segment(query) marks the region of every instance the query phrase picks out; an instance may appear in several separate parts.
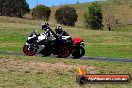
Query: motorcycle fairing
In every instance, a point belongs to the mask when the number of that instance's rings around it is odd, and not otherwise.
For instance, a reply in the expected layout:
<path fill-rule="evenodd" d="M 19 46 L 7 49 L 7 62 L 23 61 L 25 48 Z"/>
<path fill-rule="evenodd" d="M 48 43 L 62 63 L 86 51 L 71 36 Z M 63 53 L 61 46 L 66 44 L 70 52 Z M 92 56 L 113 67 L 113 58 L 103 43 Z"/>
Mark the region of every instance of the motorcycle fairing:
<path fill-rule="evenodd" d="M 71 37 L 69 36 L 62 36 L 62 39 L 66 40 Z"/>
<path fill-rule="evenodd" d="M 73 44 L 76 45 L 79 43 L 83 42 L 83 39 L 79 38 L 73 38 Z"/>
<path fill-rule="evenodd" d="M 43 40 L 47 39 L 46 35 L 43 33 L 42 34 L 41 33 L 39 37 L 38 35 L 38 42 L 42 41 Z"/>

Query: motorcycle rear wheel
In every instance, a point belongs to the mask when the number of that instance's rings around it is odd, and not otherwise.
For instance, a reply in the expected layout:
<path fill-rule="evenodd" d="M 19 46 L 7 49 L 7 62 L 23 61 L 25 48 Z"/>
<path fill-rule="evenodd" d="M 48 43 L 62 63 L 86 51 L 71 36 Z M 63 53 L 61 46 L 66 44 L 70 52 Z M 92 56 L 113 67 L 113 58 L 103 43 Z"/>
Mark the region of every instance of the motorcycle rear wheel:
<path fill-rule="evenodd" d="M 75 47 L 75 49 L 73 51 L 72 56 L 76 59 L 81 57 L 84 56 L 85 52 L 84 48 L 81 46 L 77 46 L 79 47 Z"/>
<path fill-rule="evenodd" d="M 23 48 L 23 53 L 24 51 L 25 55 L 30 56 L 32 56 L 36 54 L 37 50 L 31 47 L 30 46 L 30 50 L 28 45 L 24 45 Z M 28 49 L 29 49 L 29 50 L 28 51 Z"/>
<path fill-rule="evenodd" d="M 66 57 L 70 56 L 70 51 L 69 47 L 65 46 L 61 46 L 59 51 L 58 56 L 60 58 L 66 58 Z"/>

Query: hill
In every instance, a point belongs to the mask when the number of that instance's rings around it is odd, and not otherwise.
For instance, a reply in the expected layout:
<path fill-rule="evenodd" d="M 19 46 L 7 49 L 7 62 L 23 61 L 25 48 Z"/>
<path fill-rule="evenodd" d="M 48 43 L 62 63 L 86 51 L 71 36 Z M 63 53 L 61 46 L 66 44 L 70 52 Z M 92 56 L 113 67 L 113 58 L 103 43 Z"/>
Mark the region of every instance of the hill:
<path fill-rule="evenodd" d="M 107 14 L 105 13 L 109 11 L 109 13 L 113 15 L 115 18 L 116 19 L 118 20 L 118 24 L 123 25 L 125 25 L 125 26 L 126 29 L 129 27 L 127 26 L 126 25 L 131 25 L 132 23 L 132 4 L 131 0 L 108 0 L 106 1 L 98 1 L 98 3 L 102 6 L 103 14 Z M 1 17 L 0 15 L 0 22 L 9 23 L 20 23 L 24 24 L 39 25 L 42 23 L 43 23 L 43 21 L 31 20 L 31 18 L 32 20 L 31 14 L 27 14 L 23 17 L 26 19 L 22 20 L 24 19 L 20 19 L 7 17 Z M 76 10 L 78 14 L 78 20 L 76 24 L 77 27 L 84 27 L 84 16 L 83 18 L 84 13 L 88 10 L 88 6 L 92 3 L 91 2 L 89 3 L 83 3 L 75 4 L 71 4 L 68 6 L 75 7 Z M 61 7 L 62 6 L 54 6 L 56 7 L 51 7 L 51 14 L 49 22 L 51 24 L 54 26 L 56 26 L 57 22 L 56 24 L 55 16 L 54 15 L 57 9 Z M 29 18 L 30 20 L 28 20 Z"/>
<path fill-rule="evenodd" d="M 100 3 L 102 7 L 103 13 L 104 15 L 106 11 L 109 10 L 110 10 L 110 14 L 112 14 L 117 20 L 118 18 L 118 23 L 122 24 L 123 25 L 132 24 L 132 4 L 131 0 L 109 0 L 105 1 L 98 1 L 98 3 Z M 77 25 L 81 25 L 80 26 L 85 25 L 83 24 L 84 20 L 84 16 L 83 18 L 84 13 L 88 10 L 88 6 L 92 3 L 81 3 L 77 4 L 72 4 L 68 6 L 76 7 L 74 8 L 77 10 L 78 16 L 78 20 Z M 51 7 L 51 11 L 52 11 L 51 15 L 50 20 L 54 21 L 54 17 L 55 19 L 54 15 L 56 11 L 56 10 L 60 7 L 62 6 L 58 6 L 54 7 Z M 108 8 L 110 9 L 105 9 Z"/>

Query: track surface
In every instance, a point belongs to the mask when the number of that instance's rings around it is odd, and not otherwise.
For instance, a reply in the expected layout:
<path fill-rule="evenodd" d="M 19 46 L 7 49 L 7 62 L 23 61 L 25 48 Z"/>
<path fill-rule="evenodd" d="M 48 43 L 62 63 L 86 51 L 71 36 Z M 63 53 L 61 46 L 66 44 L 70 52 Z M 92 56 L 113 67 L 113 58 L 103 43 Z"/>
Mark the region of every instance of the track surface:
<path fill-rule="evenodd" d="M 99 57 L 92 57 L 84 56 L 78 59 L 85 60 L 90 60 L 103 61 L 107 61 L 120 62 L 132 62 L 132 59 L 122 58 L 113 58 Z M 0 51 L 0 54 L 7 55 L 25 55 L 23 53 L 9 52 Z M 56 57 L 52 55 L 51 55 L 50 57 Z M 37 54 L 37 56 L 42 56 L 38 54 Z M 72 57 L 67 58 L 70 59 L 74 57 Z"/>

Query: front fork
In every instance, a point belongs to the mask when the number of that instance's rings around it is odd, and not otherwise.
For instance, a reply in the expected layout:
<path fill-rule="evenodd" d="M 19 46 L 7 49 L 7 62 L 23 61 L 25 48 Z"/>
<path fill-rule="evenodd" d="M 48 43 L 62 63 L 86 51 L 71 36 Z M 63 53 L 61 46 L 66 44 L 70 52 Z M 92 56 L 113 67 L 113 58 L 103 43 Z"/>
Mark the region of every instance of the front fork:
<path fill-rule="evenodd" d="M 76 49 L 75 48 L 80 46 L 83 47 L 85 46 L 84 42 L 81 42 L 75 45 L 73 45 L 74 48 L 72 49 Z"/>
<path fill-rule="evenodd" d="M 73 45 L 73 48 L 71 53 L 75 53 L 74 52 L 78 46 L 79 48 L 80 46 L 84 48 L 85 44 L 84 46 L 84 42 L 81 42 L 75 45 Z"/>
<path fill-rule="evenodd" d="M 28 49 L 29 51 L 32 47 L 33 48 L 37 50 L 37 53 L 41 53 L 41 51 L 46 47 L 43 45 L 32 45 L 28 43 L 25 44 L 28 46 L 29 46 Z"/>

